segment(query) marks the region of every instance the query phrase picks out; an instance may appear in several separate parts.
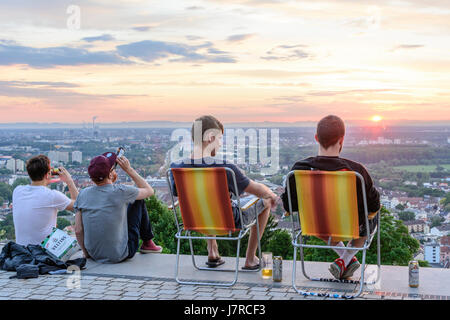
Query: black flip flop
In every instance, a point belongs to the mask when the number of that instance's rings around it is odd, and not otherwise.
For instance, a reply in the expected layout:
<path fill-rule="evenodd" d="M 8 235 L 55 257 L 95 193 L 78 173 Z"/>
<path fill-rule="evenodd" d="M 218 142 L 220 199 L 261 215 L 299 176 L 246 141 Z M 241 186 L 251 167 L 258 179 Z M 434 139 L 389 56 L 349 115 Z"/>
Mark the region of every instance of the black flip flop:
<path fill-rule="evenodd" d="M 258 264 L 250 267 L 246 266 L 242 267 L 242 270 L 256 270 L 261 266 Z"/>
<path fill-rule="evenodd" d="M 219 266 L 224 264 L 226 262 L 222 259 L 220 258 L 218 259 L 208 259 L 208 262 L 207 260 L 206 265 L 210 268 L 215 268 Z"/>

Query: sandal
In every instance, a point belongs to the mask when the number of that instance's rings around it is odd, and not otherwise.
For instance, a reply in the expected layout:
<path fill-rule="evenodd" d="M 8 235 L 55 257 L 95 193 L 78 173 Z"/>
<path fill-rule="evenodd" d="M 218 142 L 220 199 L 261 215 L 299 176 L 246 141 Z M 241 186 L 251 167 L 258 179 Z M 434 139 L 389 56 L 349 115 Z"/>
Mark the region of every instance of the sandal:
<path fill-rule="evenodd" d="M 257 270 L 260 266 L 259 262 L 257 265 L 251 266 L 246 266 L 242 267 L 242 270 Z"/>
<path fill-rule="evenodd" d="M 208 259 L 208 262 L 207 260 L 206 265 L 208 265 L 209 268 L 215 268 L 219 266 L 224 264 L 225 262 L 222 258 L 219 258 L 215 259 Z"/>

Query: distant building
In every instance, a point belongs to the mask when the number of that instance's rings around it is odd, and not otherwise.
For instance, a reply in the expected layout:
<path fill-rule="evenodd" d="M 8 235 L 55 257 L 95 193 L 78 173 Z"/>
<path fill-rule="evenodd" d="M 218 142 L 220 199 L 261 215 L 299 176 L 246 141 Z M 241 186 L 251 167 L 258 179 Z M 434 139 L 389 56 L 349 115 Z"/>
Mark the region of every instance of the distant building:
<path fill-rule="evenodd" d="M 69 152 L 55 151 L 50 151 L 48 154 L 48 156 L 52 163 L 68 163 L 69 161 Z"/>
<path fill-rule="evenodd" d="M 440 245 L 437 243 L 429 243 L 424 246 L 424 259 L 430 263 L 440 263 Z"/>
<path fill-rule="evenodd" d="M 2 160 L 4 161 L 0 162 L 0 167 L 3 167 L 13 172 L 14 174 L 19 171 L 22 172 L 25 170 L 25 162 L 19 159 L 15 159 L 11 157 L 7 158 L 4 158 L 0 159 L 0 161 Z"/>
<path fill-rule="evenodd" d="M 25 162 L 23 160 L 17 159 L 16 160 L 16 171 L 24 172 L 25 170 Z"/>
<path fill-rule="evenodd" d="M 14 174 L 16 171 L 16 164 L 15 159 L 12 158 L 10 159 L 6 162 L 6 169 L 7 169 L 13 172 Z"/>
<path fill-rule="evenodd" d="M 72 162 L 75 162 L 82 163 L 82 152 L 80 151 L 73 151 L 72 154 Z"/>
<path fill-rule="evenodd" d="M 442 236 L 449 236 L 450 234 L 450 224 L 446 223 L 447 224 L 442 224 L 441 226 L 435 227 L 438 229 Z"/>
<path fill-rule="evenodd" d="M 430 228 L 429 227 L 424 220 L 412 220 L 410 221 L 404 221 L 405 226 L 407 226 L 408 230 L 409 233 L 418 232 L 424 233 L 428 233 L 430 232 Z"/>
<path fill-rule="evenodd" d="M 446 262 L 450 260 L 450 236 L 445 236 L 441 238 L 440 243 L 440 260 L 441 264 L 445 264 Z"/>

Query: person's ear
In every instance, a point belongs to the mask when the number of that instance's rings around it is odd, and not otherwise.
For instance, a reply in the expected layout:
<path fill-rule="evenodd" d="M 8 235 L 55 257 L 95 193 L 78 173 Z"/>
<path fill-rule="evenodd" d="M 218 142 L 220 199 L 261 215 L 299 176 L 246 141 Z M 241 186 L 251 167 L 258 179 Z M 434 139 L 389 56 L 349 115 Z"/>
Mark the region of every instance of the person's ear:
<path fill-rule="evenodd" d="M 319 142 L 318 135 L 316 134 L 315 133 L 315 138 L 316 142 L 320 143 Z"/>

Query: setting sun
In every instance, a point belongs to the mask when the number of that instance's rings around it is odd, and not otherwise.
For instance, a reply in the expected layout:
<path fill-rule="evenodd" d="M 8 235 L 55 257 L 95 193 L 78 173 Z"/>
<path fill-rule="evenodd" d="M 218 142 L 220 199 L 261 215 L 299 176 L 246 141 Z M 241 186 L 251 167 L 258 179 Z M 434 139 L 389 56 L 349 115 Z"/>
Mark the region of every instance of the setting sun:
<path fill-rule="evenodd" d="M 377 115 L 373 116 L 371 119 L 371 121 L 376 122 L 380 122 L 383 118 L 381 116 Z"/>

